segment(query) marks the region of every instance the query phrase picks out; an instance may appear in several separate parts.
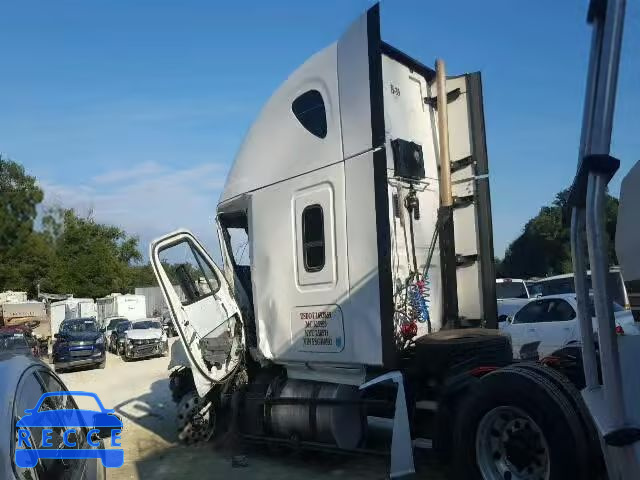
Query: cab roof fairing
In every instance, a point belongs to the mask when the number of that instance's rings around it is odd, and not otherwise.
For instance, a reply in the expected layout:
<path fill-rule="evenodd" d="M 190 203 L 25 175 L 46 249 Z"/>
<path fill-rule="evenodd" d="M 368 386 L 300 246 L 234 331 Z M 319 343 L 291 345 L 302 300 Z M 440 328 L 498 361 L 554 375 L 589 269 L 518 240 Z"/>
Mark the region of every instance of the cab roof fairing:
<path fill-rule="evenodd" d="M 371 102 L 371 89 L 380 89 L 381 85 L 373 85 L 370 76 L 371 65 L 380 64 L 376 57 L 384 53 L 395 57 L 410 58 L 380 40 L 379 6 L 376 4 L 352 23 L 339 40 L 314 55 L 290 75 L 270 98 L 249 130 L 229 172 L 220 198 L 218 211 L 225 210 L 225 204 L 236 197 L 345 160 L 384 145 L 385 137 L 380 104 L 375 110 Z M 292 104 L 300 95 L 311 90 L 317 90 L 322 96 L 326 112 L 327 134 L 324 138 L 316 137 L 302 126 L 292 111 Z M 374 112 L 377 122 L 373 132 Z M 382 100 L 381 90 L 375 96 Z"/>
<path fill-rule="evenodd" d="M 342 149 L 338 88 L 337 59 L 337 42 L 311 57 L 288 77 L 286 81 L 271 96 L 250 128 L 236 156 L 228 175 L 219 201 L 221 205 L 241 195 L 338 162 L 343 159 Z M 325 138 L 316 137 L 302 126 L 292 111 L 292 104 L 295 99 L 309 90 L 317 90 L 322 95 L 327 118 L 327 134 Z"/>

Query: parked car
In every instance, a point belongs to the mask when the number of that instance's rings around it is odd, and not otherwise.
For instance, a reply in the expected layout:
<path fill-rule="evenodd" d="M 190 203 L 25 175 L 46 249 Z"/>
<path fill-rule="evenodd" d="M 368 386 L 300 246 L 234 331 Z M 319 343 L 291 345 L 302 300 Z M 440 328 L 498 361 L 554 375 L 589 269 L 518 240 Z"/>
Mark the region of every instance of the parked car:
<path fill-rule="evenodd" d="M 499 329 L 511 335 L 514 358 L 529 359 L 537 359 L 550 355 L 568 345 L 580 343 L 580 337 L 577 302 L 575 294 L 561 294 L 532 299 L 515 313 L 499 324 Z M 632 313 L 613 301 L 613 306 L 617 333 L 627 335 L 640 335 L 640 325 L 634 321 Z M 590 297 L 589 313 L 592 318 L 595 333 L 597 331 L 597 324 L 593 302 L 593 297 Z"/>
<path fill-rule="evenodd" d="M 71 478 L 82 480 L 106 478 L 106 470 L 99 458 L 88 459 L 40 458 L 32 468 L 21 468 L 15 464 L 15 453 L 22 450 L 17 447 L 18 436 L 14 433 L 16 426 L 25 416 L 25 410 L 32 409 L 37 405 L 43 394 L 50 392 L 69 392 L 62 381 L 46 364 L 30 355 L 17 354 L 8 352 L 0 352 L 0 395 L 6 408 L 2 408 L 0 415 L 3 434 L 6 441 L 0 442 L 0 478 L 8 480 L 41 479 L 61 480 Z M 77 435 L 76 447 L 67 447 L 61 441 L 62 433 L 68 426 L 52 426 L 51 436 L 61 448 L 86 449 L 104 449 L 104 443 L 101 439 L 98 447 L 92 447 L 86 440 L 86 435 Z M 64 408 L 77 410 L 78 406 L 71 394 L 52 397 L 47 397 L 43 402 L 40 410 L 47 410 Z M 31 428 L 31 432 L 39 441 L 40 428 Z M 109 434 L 110 430 L 105 430 L 104 434 Z"/>
<path fill-rule="evenodd" d="M 118 338 L 118 346 L 119 352 L 125 361 L 136 358 L 143 358 L 158 355 L 166 356 L 168 352 L 168 341 L 167 336 L 163 329 L 159 319 L 154 318 L 150 319 L 143 319 L 130 322 L 127 329 L 122 331 Z M 120 325 L 116 328 L 119 329 Z"/>
<path fill-rule="evenodd" d="M 107 349 L 112 352 L 111 341 L 113 332 L 118 324 L 128 321 L 126 317 L 116 316 L 118 317 L 109 317 L 104 320 L 106 325 L 104 333 L 105 335 Z"/>
<path fill-rule="evenodd" d="M 106 361 L 105 335 L 99 330 L 95 318 L 66 319 L 61 324 L 59 332 L 54 335 L 56 339 L 52 351 L 53 364 L 57 372 L 65 369 L 83 366 L 97 366 L 105 369 Z"/>
<path fill-rule="evenodd" d="M 131 328 L 131 321 L 127 320 L 118 323 L 114 329 L 111 334 L 111 338 L 109 342 L 111 352 L 118 355 L 122 355 L 124 351 L 125 339 L 125 332 Z"/>
<path fill-rule="evenodd" d="M 496 293 L 497 301 L 498 323 L 503 322 L 510 316 L 514 314 L 528 302 L 530 297 L 528 286 L 526 281 L 521 279 L 505 278 L 500 278 L 496 280 Z"/>
<path fill-rule="evenodd" d="M 18 325 L 14 326 L 6 326 L 0 328 L 0 352 L 12 352 L 17 353 L 30 354 L 36 357 L 40 357 L 40 348 L 38 340 L 33 335 L 29 327 L 22 325 Z"/>

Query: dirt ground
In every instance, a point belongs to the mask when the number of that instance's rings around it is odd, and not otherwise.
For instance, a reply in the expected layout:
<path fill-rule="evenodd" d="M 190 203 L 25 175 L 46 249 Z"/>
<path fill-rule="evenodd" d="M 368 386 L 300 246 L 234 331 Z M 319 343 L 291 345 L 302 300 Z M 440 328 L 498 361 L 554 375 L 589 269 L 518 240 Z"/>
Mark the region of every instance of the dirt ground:
<path fill-rule="evenodd" d="M 230 478 L 241 480 L 301 479 L 310 480 L 333 478 L 365 479 L 371 480 L 388 478 L 388 457 L 357 457 L 315 452 L 292 452 L 287 449 L 274 450 L 262 445 L 244 444 L 233 450 L 217 450 L 212 443 L 196 447 L 185 447 L 178 442 L 175 426 L 175 411 L 168 384 L 168 357 L 153 358 L 125 363 L 116 355 L 108 354 L 107 365 L 103 371 L 98 369 L 75 371 L 60 375 L 70 390 L 81 390 L 96 392 L 106 408 L 114 408 L 123 420 L 122 446 L 125 450 L 125 463 L 120 469 L 107 469 L 108 480 Z M 427 459 L 418 465 L 420 479 L 443 479 L 442 473 L 433 462 Z M 231 460 L 234 455 L 246 455 L 247 467 L 234 467 Z M 80 407 L 96 408 L 94 404 L 85 404 L 85 399 L 79 399 Z"/>

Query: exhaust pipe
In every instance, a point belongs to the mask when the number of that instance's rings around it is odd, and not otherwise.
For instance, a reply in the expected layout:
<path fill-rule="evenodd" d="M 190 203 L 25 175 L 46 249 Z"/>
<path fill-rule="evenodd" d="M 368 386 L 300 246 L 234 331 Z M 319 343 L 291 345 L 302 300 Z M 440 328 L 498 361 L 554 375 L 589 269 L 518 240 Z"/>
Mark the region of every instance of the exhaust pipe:
<path fill-rule="evenodd" d="M 446 76 L 445 65 L 443 59 L 437 59 L 436 64 L 436 77 L 439 151 L 440 175 L 440 207 L 438 211 L 438 221 L 440 245 L 443 302 L 443 328 L 450 329 L 460 328 L 457 289 L 455 241 L 453 215 L 453 200 L 451 182 L 451 173 L 449 149 L 448 118 L 448 104 L 446 88 Z"/>

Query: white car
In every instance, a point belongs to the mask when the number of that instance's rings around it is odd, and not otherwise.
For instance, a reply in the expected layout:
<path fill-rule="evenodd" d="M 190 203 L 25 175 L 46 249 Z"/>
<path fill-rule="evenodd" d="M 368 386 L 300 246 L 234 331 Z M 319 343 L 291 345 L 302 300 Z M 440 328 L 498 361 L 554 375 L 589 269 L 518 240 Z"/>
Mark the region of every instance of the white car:
<path fill-rule="evenodd" d="M 515 313 L 499 324 L 499 329 L 511 335 L 514 358 L 529 359 L 543 358 L 555 352 L 568 344 L 580 342 L 579 322 L 577 316 L 577 303 L 575 294 L 558 294 L 532 299 Z M 618 334 L 631 335 L 640 335 L 640 324 L 634 321 L 632 313 L 614 302 L 614 314 L 617 326 L 616 330 Z M 598 332 L 593 303 L 594 298 L 590 297 L 589 310 L 594 326 L 594 332 Z"/>
<path fill-rule="evenodd" d="M 168 351 L 168 341 L 167 336 L 162 327 L 160 320 L 156 318 L 147 318 L 133 321 L 128 329 L 124 333 L 124 343 L 122 351 L 122 356 L 125 361 L 136 358 L 142 358 L 157 355 L 167 355 Z"/>

